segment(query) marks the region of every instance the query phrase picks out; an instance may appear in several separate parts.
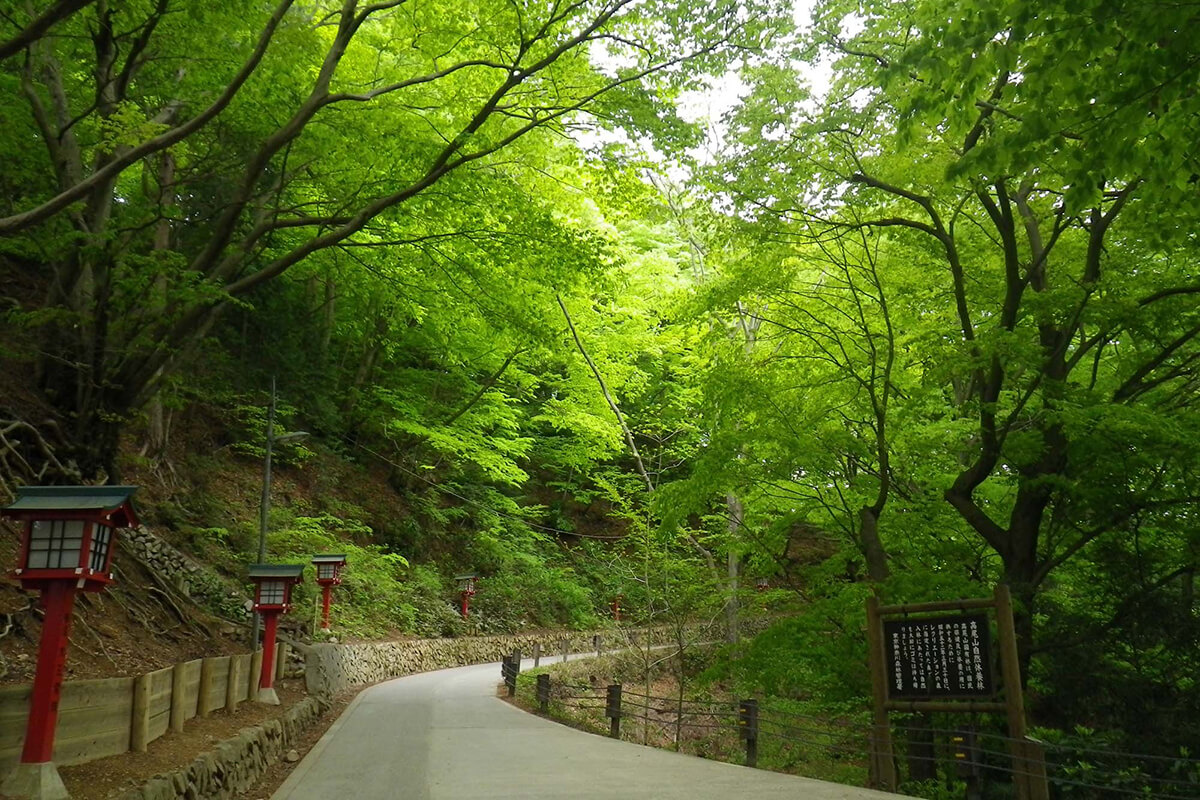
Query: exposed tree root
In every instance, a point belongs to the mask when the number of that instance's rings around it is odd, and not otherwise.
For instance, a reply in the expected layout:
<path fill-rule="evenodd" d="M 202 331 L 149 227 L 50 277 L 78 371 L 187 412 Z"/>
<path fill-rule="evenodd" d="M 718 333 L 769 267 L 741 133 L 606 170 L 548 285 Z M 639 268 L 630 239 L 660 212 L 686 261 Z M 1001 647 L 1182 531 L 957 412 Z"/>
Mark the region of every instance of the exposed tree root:
<path fill-rule="evenodd" d="M 56 422 L 49 419 L 44 421 L 39 428 L 6 409 L 0 409 L 0 489 L 10 496 L 14 494 L 16 486 L 22 484 L 39 484 L 54 481 L 83 482 L 81 473 L 74 461 L 59 459 L 58 452 L 67 448 L 67 442 Z"/>

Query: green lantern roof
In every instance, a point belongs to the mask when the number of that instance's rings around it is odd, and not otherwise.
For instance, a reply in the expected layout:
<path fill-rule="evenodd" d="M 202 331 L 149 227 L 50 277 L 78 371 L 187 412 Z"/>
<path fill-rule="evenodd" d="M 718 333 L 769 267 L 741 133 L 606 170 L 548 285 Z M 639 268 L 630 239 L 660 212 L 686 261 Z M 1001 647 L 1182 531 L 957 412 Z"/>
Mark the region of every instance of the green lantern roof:
<path fill-rule="evenodd" d="M 113 520 L 116 524 L 134 526 L 138 523 L 129 498 L 139 487 L 126 485 L 90 486 L 27 486 L 18 488 L 16 501 L 0 510 L 5 516 L 29 517 L 39 512 L 88 511 L 112 512 L 122 510 L 125 518 Z"/>
<path fill-rule="evenodd" d="M 256 564 L 250 567 L 248 573 L 250 578 L 286 578 L 299 580 L 306 565 L 302 564 L 284 564 L 280 565 Z"/>
<path fill-rule="evenodd" d="M 313 564 L 324 563 L 344 563 L 347 559 L 346 554 L 318 554 L 313 556 L 311 560 Z"/>

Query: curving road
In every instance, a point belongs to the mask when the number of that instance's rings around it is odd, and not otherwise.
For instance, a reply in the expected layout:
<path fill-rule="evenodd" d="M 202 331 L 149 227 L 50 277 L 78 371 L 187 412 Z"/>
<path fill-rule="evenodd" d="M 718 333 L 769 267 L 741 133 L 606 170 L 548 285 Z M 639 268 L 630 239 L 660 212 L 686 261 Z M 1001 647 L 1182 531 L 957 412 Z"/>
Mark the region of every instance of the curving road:
<path fill-rule="evenodd" d="M 419 674 L 378 684 L 361 692 L 277 791 L 271 800 L 385 800 L 437 800 L 453 798 L 743 798 L 790 798 L 794 800 L 895 800 L 896 795 L 837 785 L 696 758 L 585 733 L 518 710 L 496 696 L 500 671 L 498 663 Z"/>

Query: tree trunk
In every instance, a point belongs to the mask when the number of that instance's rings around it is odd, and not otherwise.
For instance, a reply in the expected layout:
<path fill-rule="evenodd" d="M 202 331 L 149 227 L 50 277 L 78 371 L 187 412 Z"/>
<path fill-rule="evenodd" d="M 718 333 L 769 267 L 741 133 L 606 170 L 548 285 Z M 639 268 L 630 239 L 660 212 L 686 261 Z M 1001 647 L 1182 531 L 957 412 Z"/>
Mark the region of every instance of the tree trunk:
<path fill-rule="evenodd" d="M 860 548 L 865 559 L 869 578 L 874 582 L 881 582 L 887 580 L 890 576 L 890 571 L 887 554 L 882 544 L 878 530 L 879 516 L 872 507 L 862 507 L 860 511 Z"/>
<path fill-rule="evenodd" d="M 728 643 L 737 643 L 740 639 L 739 575 L 740 571 L 740 557 L 734 544 L 737 540 L 740 529 L 744 521 L 744 505 L 738 496 L 729 492 L 726 496 L 726 503 L 729 515 L 728 527 L 729 541 L 727 548 L 727 598 L 725 610 L 727 627 L 726 636 Z"/>
<path fill-rule="evenodd" d="M 367 312 L 374 317 L 373 331 L 369 336 L 364 353 L 360 359 L 342 407 L 342 413 L 347 416 L 351 414 L 357 403 L 360 389 L 364 386 L 374 370 L 375 364 L 383 349 L 384 342 L 391 328 L 389 315 L 386 309 L 380 309 L 377 301 L 373 299 Z"/>
<path fill-rule="evenodd" d="M 1040 522 L 1040 514 L 1037 520 L 1028 520 L 1013 525 L 1008 532 L 1009 547 L 1006 552 L 1001 554 L 1004 566 L 1003 582 L 1009 587 L 1013 600 L 1014 629 L 1016 634 L 1019 660 L 1023 685 L 1028 681 L 1033 639 L 1035 604 L 1038 589 L 1037 582 L 1038 563 L 1037 556 L 1038 529 Z"/>
<path fill-rule="evenodd" d="M 166 211 L 174 205 L 174 188 L 175 158 L 168 152 L 162 156 L 157 183 L 160 191 L 159 202 L 163 216 L 156 225 L 153 246 L 155 253 L 162 253 L 171 249 L 171 223 Z M 168 443 L 169 425 L 160 390 L 156 390 L 147 404 L 147 441 L 144 450 L 149 457 L 156 462 L 164 460 Z M 151 305 L 159 314 L 165 310 L 167 302 L 167 287 L 165 275 L 160 273 L 155 279 L 151 292 Z M 162 369 L 155 374 L 161 381 Z"/>
<path fill-rule="evenodd" d="M 333 334 L 336 306 L 336 284 L 332 275 L 327 274 L 324 283 L 324 301 L 322 313 L 322 326 L 319 353 L 321 364 L 328 364 L 330 347 Z"/>

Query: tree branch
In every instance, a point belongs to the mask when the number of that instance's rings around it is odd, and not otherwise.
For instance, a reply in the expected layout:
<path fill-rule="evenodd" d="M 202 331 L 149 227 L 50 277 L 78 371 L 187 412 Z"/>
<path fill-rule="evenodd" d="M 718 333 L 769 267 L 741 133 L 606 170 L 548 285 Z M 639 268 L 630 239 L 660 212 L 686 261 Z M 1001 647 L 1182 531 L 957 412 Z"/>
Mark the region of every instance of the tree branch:
<path fill-rule="evenodd" d="M 14 37 L 0 44 L 0 62 L 19 52 L 47 34 L 50 29 L 96 0 L 58 0 L 34 19 Z"/>

